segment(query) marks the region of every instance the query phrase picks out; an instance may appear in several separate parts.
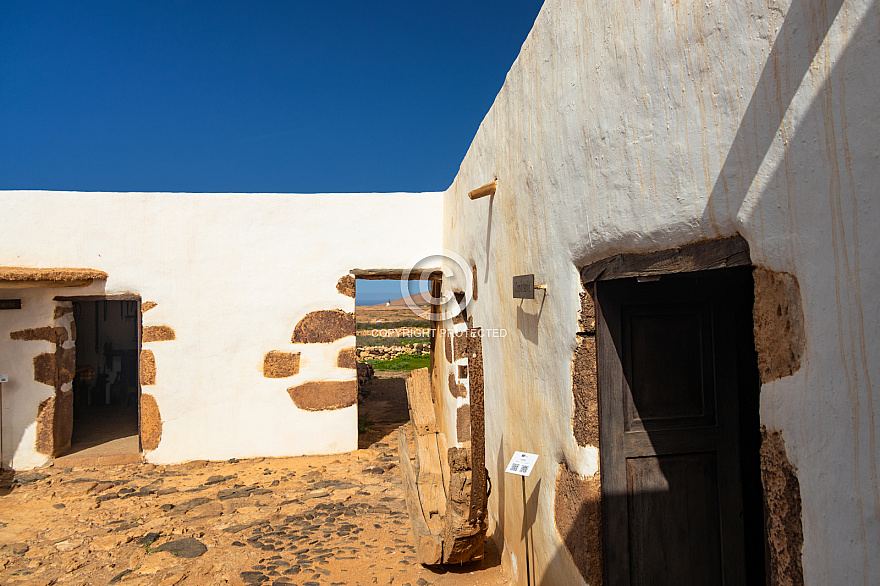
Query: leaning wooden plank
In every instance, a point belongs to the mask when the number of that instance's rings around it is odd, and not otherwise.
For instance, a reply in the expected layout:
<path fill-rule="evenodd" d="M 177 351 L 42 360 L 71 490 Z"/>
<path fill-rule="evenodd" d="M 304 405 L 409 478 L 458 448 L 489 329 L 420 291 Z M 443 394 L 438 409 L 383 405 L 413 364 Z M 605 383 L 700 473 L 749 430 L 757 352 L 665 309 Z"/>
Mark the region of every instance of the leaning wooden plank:
<path fill-rule="evenodd" d="M 411 371 L 406 380 L 406 386 L 412 422 L 417 435 L 437 432 L 436 422 L 431 393 L 431 382 L 428 368 L 422 368 Z"/>
<path fill-rule="evenodd" d="M 427 523 L 432 532 L 439 534 L 442 529 L 442 517 L 446 509 L 446 499 L 443 484 L 442 470 L 437 445 L 436 433 L 415 436 L 416 450 L 416 459 L 419 465 L 419 471 L 415 476 L 423 513 Z"/>
<path fill-rule="evenodd" d="M 407 507 L 418 559 L 420 563 L 430 565 L 442 562 L 442 545 L 440 536 L 431 532 L 424 517 L 420 502 L 418 489 L 410 459 L 409 448 L 405 430 L 401 427 L 398 431 L 398 443 L 401 472 L 405 486 Z"/>

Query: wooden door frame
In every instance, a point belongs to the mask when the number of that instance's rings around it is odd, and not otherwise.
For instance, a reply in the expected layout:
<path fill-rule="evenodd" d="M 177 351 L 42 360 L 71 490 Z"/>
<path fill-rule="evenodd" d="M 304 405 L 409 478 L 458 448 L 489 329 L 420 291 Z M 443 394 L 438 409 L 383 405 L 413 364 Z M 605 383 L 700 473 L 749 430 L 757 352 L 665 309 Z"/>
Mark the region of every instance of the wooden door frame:
<path fill-rule="evenodd" d="M 742 266 L 752 266 L 748 242 L 738 234 L 732 237 L 698 242 L 675 248 L 656 252 L 620 254 L 597 261 L 581 268 L 580 275 L 584 289 L 593 292 L 595 311 L 596 338 L 611 336 L 595 284 L 599 281 L 636 277 L 640 280 L 654 280 L 664 275 L 703 271 Z M 616 538 L 626 537 L 628 518 L 620 519 L 603 507 L 603 517 L 604 557 L 606 568 L 613 564 L 626 569 L 625 574 L 629 575 L 629 555 L 624 556 L 607 545 Z M 620 360 L 612 344 L 597 344 L 597 375 L 600 437 L 607 405 L 603 405 L 603 396 L 607 396 L 607 389 L 620 380 L 608 380 L 609 369 L 602 366 Z M 600 463 L 601 493 L 604 502 L 610 497 L 606 480 L 609 470 Z M 600 451 L 609 450 L 619 458 L 622 447 L 622 442 L 616 442 L 609 446 L 601 446 Z M 614 369 L 619 375 L 623 376 L 622 369 Z M 764 537 L 765 543 L 767 538 L 765 529 Z"/>

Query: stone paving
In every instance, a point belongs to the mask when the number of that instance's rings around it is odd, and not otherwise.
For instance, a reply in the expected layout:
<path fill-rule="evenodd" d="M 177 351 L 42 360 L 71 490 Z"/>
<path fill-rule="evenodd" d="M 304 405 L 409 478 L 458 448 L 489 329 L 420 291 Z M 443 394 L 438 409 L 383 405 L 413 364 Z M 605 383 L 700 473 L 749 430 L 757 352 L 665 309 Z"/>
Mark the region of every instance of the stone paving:
<path fill-rule="evenodd" d="M 416 563 L 398 468 L 394 432 L 368 448 L 342 455 L 200 462 L 169 466 L 145 464 L 100 468 L 49 468 L 6 476 L 0 495 L 0 584 L 81 585 L 124 584 L 169 586 L 199 584 L 298 586 L 379 584 L 448 586 L 469 584 L 507 585 L 493 547 L 484 561 L 453 568 L 428 568 Z"/>

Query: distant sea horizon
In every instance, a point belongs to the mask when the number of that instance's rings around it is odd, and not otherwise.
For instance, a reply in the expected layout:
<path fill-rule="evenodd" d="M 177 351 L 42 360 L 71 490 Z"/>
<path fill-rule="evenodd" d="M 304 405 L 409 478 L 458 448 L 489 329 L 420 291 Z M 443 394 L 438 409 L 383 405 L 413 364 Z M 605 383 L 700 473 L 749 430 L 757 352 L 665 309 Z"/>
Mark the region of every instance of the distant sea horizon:
<path fill-rule="evenodd" d="M 365 306 L 382 304 L 399 299 L 400 298 L 390 298 L 386 296 L 380 297 L 368 297 L 360 298 L 356 299 L 356 306 Z"/>

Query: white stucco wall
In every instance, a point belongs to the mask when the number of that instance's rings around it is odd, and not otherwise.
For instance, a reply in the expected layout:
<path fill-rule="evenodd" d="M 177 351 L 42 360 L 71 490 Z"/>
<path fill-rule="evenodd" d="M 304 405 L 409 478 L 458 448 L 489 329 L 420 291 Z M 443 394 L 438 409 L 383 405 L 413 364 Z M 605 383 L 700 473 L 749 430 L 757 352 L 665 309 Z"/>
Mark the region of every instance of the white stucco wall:
<path fill-rule="evenodd" d="M 804 533 L 803 566 L 807 583 L 880 584 L 880 510 L 875 381 L 880 380 L 880 270 L 880 205 L 880 111 L 880 9 L 876 3 L 858 0 L 842 2 L 664 2 L 547 0 L 503 87 L 478 132 L 445 199 L 444 245 L 476 263 L 481 293 L 472 310 L 477 326 L 508 329 L 507 338 L 484 339 L 487 466 L 494 483 L 489 516 L 505 539 L 504 568 L 526 584 L 519 480 L 502 472 L 514 449 L 542 455 L 527 488 L 539 490 L 534 536 L 534 566 L 539 584 L 576 584 L 582 581 L 554 527 L 553 505 L 557 465 L 563 461 L 584 476 L 598 470 L 597 449 L 577 447 L 571 428 L 572 392 L 571 361 L 576 342 L 579 282 L 578 268 L 616 253 L 664 250 L 687 243 L 739 233 L 749 241 L 753 263 L 798 277 L 805 312 L 807 345 L 802 368 L 795 374 L 762 387 L 762 424 L 781 431 L 800 482 Z M 528 273 L 549 287 L 533 301 L 514 301 L 511 294 L 511 276 Z M 466 192 L 498 177 L 497 195 L 471 202 Z"/>
<path fill-rule="evenodd" d="M 0 298 L 23 298 L 23 310 L 0 311 L 0 372 L 13 378 L 4 388 L 4 438 L 4 461 L 22 469 L 42 464 L 47 458 L 34 452 L 33 426 L 39 401 L 52 395 L 51 387 L 33 381 L 33 355 L 54 349 L 52 343 L 9 341 L 9 331 L 52 324 L 53 296 L 134 293 L 159 305 L 143 314 L 143 326 L 164 325 L 174 328 L 176 340 L 142 344 L 155 354 L 158 384 L 142 388 L 155 397 L 163 420 L 161 444 L 146 457 L 154 462 L 340 452 L 357 449 L 357 407 L 317 412 L 299 410 L 285 389 L 307 381 L 355 379 L 355 370 L 335 367 L 339 349 L 354 346 L 353 335 L 328 344 L 291 344 L 291 334 L 298 321 L 309 312 L 325 309 L 354 310 L 354 299 L 337 293 L 336 282 L 353 268 L 401 268 L 423 251 L 433 254 L 441 242 L 442 193 L 340 194 L 221 194 L 22 192 L 0 192 L 3 228 L 0 232 L 0 266 L 52 267 L 87 267 L 108 272 L 108 280 L 85 288 L 0 290 Z M 272 350 L 302 353 L 300 373 L 284 380 L 262 377 L 263 355 Z"/>

